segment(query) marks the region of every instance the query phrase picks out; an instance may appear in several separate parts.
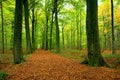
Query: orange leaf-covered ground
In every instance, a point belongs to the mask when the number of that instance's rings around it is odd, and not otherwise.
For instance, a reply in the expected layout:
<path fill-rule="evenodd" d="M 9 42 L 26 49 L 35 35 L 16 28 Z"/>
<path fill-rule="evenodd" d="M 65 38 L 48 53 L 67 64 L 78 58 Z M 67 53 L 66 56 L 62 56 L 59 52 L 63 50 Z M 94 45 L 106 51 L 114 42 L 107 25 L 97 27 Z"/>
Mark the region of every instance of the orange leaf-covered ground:
<path fill-rule="evenodd" d="M 43 50 L 37 50 L 35 53 L 31 54 L 30 58 L 27 59 L 26 62 L 23 63 L 18 65 L 10 65 L 5 68 L 5 71 L 10 75 L 7 78 L 7 80 L 120 80 L 120 71 L 118 70 L 113 69 L 104 67 L 98 67 L 100 68 L 94 67 L 90 67 L 79 63 L 78 61 L 69 59 L 68 58 L 64 58 L 56 54 L 53 54 L 49 52 L 47 52 Z"/>

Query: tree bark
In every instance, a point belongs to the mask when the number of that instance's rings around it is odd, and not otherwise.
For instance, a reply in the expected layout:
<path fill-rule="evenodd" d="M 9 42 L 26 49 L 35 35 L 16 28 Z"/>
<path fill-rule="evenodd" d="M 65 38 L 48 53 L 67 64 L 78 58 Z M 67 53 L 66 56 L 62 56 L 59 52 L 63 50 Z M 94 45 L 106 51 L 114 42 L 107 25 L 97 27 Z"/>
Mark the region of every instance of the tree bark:
<path fill-rule="evenodd" d="M 79 15 L 77 13 L 76 18 L 76 24 L 77 36 L 77 48 L 78 50 L 80 45 L 79 40 Z"/>
<path fill-rule="evenodd" d="M 16 0 L 15 13 L 15 20 L 14 33 L 14 52 L 13 50 L 14 56 L 14 63 L 17 64 L 21 63 L 23 59 L 22 48 L 22 5 L 23 1 L 22 3 L 23 0 Z"/>
<path fill-rule="evenodd" d="M 82 50 L 82 20 L 81 15 L 82 17 L 81 12 L 80 10 L 80 12 L 80 50 Z"/>
<path fill-rule="evenodd" d="M 29 21 L 29 13 L 28 4 L 28 0 L 24 0 L 23 2 L 24 6 L 24 11 L 25 19 L 25 23 L 26 37 L 26 46 L 27 52 L 28 54 L 32 52 L 31 41 L 30 34 Z"/>
<path fill-rule="evenodd" d="M 55 19 L 56 31 L 56 53 L 59 53 L 60 51 L 60 41 L 59 32 L 58 19 L 58 12 L 57 8 L 58 4 L 57 5 L 58 1 L 59 0 L 54 0 L 54 4 L 55 14 Z"/>
<path fill-rule="evenodd" d="M 50 51 L 52 48 L 52 38 L 53 26 L 53 21 L 54 9 L 54 5 L 52 8 L 52 16 L 51 23 L 50 36 Z M 53 1 L 53 0 L 52 1 L 52 6 L 54 4 Z"/>
<path fill-rule="evenodd" d="M 113 4 L 113 0 L 111 0 L 111 20 L 112 32 L 112 47 L 111 45 L 112 49 L 111 47 L 112 51 L 112 54 L 115 54 L 115 43 L 114 30 L 114 12 L 112 11 L 114 11 L 113 7 L 114 9 Z"/>
<path fill-rule="evenodd" d="M 62 22 L 62 43 L 64 49 L 64 26 Z"/>
<path fill-rule="evenodd" d="M 4 23 L 3 20 L 4 22 L 3 13 L 3 9 L 2 2 L 4 1 L 1 0 L 0 4 L 1 6 L 1 13 L 2 25 L 2 52 L 4 55 Z"/>
<path fill-rule="evenodd" d="M 87 0 L 87 11 L 86 24 L 86 28 L 87 40 L 88 54 L 88 64 L 91 66 L 107 66 L 107 65 L 103 58 L 101 54 L 100 44 L 99 37 L 98 22 L 98 0 Z"/>
<path fill-rule="evenodd" d="M 48 6 L 47 2 L 49 2 L 45 0 L 45 12 L 46 22 L 46 26 L 45 31 L 46 29 L 46 34 L 45 37 L 46 35 L 45 40 L 45 50 L 48 50 L 48 9 L 47 4 Z"/>
<path fill-rule="evenodd" d="M 34 8 L 32 10 L 32 51 L 35 51 L 35 19 Z"/>

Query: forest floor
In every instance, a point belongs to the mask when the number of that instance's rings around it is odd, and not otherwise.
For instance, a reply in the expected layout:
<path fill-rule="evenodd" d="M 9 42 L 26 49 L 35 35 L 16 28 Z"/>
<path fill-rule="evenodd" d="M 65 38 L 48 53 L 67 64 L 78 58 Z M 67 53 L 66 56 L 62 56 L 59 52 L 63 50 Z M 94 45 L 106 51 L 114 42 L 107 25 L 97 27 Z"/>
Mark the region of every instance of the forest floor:
<path fill-rule="evenodd" d="M 0 66 L 1 64 L 2 66 L 1 69 L 5 71 L 8 75 L 7 80 L 120 80 L 120 70 L 104 67 L 92 67 L 81 64 L 80 65 L 80 61 L 68 58 L 62 57 L 58 54 L 54 54 L 50 52 L 42 50 L 37 50 L 37 51 L 30 55 L 28 59 L 24 62 L 20 64 L 15 65 L 13 64 L 9 64 L 7 63 L 3 65 L 2 64 L 1 62 Z"/>

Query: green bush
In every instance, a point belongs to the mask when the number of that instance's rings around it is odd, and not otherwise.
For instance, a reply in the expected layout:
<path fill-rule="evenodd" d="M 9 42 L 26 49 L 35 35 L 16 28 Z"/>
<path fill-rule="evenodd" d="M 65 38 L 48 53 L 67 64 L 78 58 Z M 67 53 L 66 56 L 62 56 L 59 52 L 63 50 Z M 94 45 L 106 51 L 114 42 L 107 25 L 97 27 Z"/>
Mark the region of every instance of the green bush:
<path fill-rule="evenodd" d="M 6 76 L 8 76 L 8 74 L 6 72 L 2 71 L 0 71 L 0 80 L 5 80 Z"/>

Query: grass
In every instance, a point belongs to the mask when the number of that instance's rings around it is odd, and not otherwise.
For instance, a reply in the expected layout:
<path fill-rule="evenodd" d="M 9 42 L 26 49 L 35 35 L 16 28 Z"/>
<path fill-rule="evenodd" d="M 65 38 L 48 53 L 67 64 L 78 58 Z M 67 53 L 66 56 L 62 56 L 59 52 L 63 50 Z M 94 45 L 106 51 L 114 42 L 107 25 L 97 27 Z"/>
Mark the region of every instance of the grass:
<path fill-rule="evenodd" d="M 0 61 L 4 61 L 6 63 L 13 63 L 13 55 L 11 54 L 0 54 Z"/>
<path fill-rule="evenodd" d="M 103 54 L 101 55 L 105 58 L 120 58 L 120 54 Z"/>
<path fill-rule="evenodd" d="M 14 63 L 13 54 L 0 54 L 0 61 L 6 63 Z M 23 57 L 25 60 L 31 56 L 29 54 L 25 54 Z"/>
<path fill-rule="evenodd" d="M 71 49 L 63 49 L 65 50 L 61 50 L 61 51 L 58 55 L 62 56 L 63 57 L 72 59 L 80 61 L 83 61 L 85 59 L 81 56 L 84 55 L 86 55 L 79 50 Z M 49 51 L 51 52 L 55 54 L 56 54 L 55 50 L 51 50 L 53 51 Z"/>
<path fill-rule="evenodd" d="M 26 59 L 31 57 L 29 56 L 31 55 L 27 54 L 22 57 L 26 60 Z"/>

